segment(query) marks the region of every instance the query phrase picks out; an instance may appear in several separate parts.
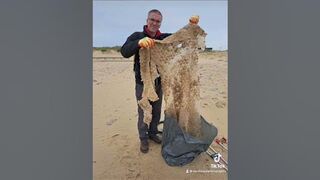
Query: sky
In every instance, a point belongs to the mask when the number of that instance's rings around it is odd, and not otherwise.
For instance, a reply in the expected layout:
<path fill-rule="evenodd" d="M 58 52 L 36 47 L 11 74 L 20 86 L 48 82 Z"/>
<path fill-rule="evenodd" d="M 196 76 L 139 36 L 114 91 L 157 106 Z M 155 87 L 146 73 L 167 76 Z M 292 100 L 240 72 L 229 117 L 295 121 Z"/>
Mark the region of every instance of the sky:
<path fill-rule="evenodd" d="M 228 50 L 228 26 L 227 18 L 228 2 L 225 0 L 215 1 L 93 1 L 93 47 L 118 46 L 122 46 L 126 40 L 133 32 L 142 31 L 143 25 L 146 25 L 147 14 L 149 10 L 154 9 L 160 10 L 163 16 L 163 20 L 160 29 L 161 32 L 166 33 L 173 33 L 177 31 L 187 24 L 190 16 L 195 15 L 200 15 L 200 20 L 198 24 L 208 34 L 206 37 L 206 46 L 215 50 Z"/>

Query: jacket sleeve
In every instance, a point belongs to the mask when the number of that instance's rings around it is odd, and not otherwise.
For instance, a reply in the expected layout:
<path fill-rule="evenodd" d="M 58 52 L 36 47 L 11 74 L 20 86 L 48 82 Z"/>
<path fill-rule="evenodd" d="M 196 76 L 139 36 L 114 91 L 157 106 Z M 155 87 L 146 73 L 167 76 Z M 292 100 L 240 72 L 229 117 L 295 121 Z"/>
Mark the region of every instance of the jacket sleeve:
<path fill-rule="evenodd" d="M 173 34 L 171 33 L 163 33 L 162 36 L 163 34 L 163 38 L 161 39 L 163 39 Z"/>
<path fill-rule="evenodd" d="M 138 43 L 140 39 L 137 33 L 133 33 L 132 35 L 128 37 L 126 41 L 121 48 L 121 53 L 123 57 L 128 58 L 135 54 L 139 51 L 140 47 L 139 47 Z"/>

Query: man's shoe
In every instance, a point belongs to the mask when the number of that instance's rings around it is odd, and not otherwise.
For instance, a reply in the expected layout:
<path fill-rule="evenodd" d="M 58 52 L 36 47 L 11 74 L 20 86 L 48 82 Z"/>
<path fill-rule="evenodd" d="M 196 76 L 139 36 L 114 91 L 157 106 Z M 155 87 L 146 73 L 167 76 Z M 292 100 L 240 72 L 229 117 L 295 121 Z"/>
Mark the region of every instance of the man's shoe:
<path fill-rule="evenodd" d="M 143 153 L 147 153 L 149 149 L 149 145 L 147 140 L 144 140 L 140 142 L 140 151 Z"/>
<path fill-rule="evenodd" d="M 161 144 L 162 141 L 161 140 L 157 135 L 151 135 L 148 137 L 156 143 L 159 144 Z"/>

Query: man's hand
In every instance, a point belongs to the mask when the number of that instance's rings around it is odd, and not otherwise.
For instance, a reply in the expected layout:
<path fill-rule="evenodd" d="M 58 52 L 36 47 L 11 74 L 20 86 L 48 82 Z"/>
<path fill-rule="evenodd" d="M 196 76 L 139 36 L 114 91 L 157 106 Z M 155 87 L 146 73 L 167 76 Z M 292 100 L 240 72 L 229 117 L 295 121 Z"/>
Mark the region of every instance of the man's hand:
<path fill-rule="evenodd" d="M 151 48 L 155 46 L 155 42 L 154 39 L 148 38 L 150 37 L 146 37 L 140 40 L 139 41 L 138 43 L 141 48 Z"/>
<path fill-rule="evenodd" d="M 189 22 L 192 24 L 198 24 L 199 20 L 199 16 L 198 15 L 194 15 L 190 17 Z"/>

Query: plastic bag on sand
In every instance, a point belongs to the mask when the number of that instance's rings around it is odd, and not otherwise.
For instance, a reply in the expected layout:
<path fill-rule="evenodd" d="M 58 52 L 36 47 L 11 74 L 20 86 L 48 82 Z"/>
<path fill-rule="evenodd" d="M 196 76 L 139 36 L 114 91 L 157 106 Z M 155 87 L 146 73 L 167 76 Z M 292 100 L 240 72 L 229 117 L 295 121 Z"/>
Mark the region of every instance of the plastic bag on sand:
<path fill-rule="evenodd" d="M 203 135 L 200 138 L 194 137 L 187 133 L 182 130 L 175 119 L 169 117 L 165 117 L 163 128 L 162 139 L 162 148 L 161 152 L 164 159 L 168 165 L 173 166 L 182 166 L 191 162 L 201 153 L 206 151 L 209 147 L 213 141 L 217 134 L 217 128 L 209 123 L 201 116 L 201 130 Z"/>

